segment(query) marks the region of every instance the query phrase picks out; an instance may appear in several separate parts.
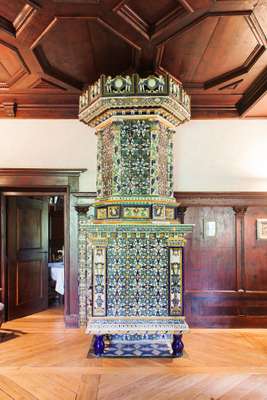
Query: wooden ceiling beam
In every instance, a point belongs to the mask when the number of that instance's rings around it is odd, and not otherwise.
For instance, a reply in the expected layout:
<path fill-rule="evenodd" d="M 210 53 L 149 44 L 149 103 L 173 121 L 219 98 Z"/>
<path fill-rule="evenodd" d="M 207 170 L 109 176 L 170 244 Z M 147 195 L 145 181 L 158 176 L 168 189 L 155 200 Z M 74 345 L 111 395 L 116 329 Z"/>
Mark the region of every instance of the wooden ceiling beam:
<path fill-rule="evenodd" d="M 216 0 L 146 0 L 25 0 L 24 4 L 19 0 L 0 0 L 0 117 L 5 117 L 12 108 L 9 104 L 16 104 L 16 118 L 76 118 L 78 111 L 78 97 L 83 87 L 94 80 L 102 73 L 118 73 L 137 72 L 143 74 L 151 72 L 166 72 L 183 82 L 192 99 L 192 118 L 232 118 L 249 114 L 248 112 L 265 94 L 265 76 L 256 77 L 267 66 L 266 49 L 266 30 L 267 6 L 263 0 Z M 260 102 L 257 107 L 257 115 L 267 116 L 267 110 L 262 110 L 264 102 Z M 214 27 L 220 21 L 215 33 Z"/>
<path fill-rule="evenodd" d="M 262 73 L 260 75 L 253 83 L 249 88 L 244 94 L 240 101 L 237 104 L 237 108 L 239 112 L 239 114 L 244 118 L 249 111 L 249 110 L 258 103 L 267 92 L 267 66 Z"/>
<path fill-rule="evenodd" d="M 157 45 L 159 45 L 170 40 L 186 31 L 191 29 L 195 26 L 200 23 L 207 18 L 211 17 L 230 16 L 251 16 L 253 12 L 254 8 L 251 3 L 249 8 L 248 6 L 244 7 L 245 3 L 242 8 L 239 3 L 235 2 L 236 7 L 231 7 L 231 9 L 223 7 L 220 4 L 216 3 L 210 7 L 205 9 L 201 9 L 183 18 L 174 19 L 168 26 L 163 29 L 156 32 L 151 38 L 153 42 Z"/>
<path fill-rule="evenodd" d="M 204 83 L 204 89 L 209 89 L 216 86 L 248 73 L 255 64 L 258 61 L 265 51 L 265 47 L 260 45 L 257 45 L 253 51 L 242 66 L 239 67 L 226 73 L 216 77 Z"/>

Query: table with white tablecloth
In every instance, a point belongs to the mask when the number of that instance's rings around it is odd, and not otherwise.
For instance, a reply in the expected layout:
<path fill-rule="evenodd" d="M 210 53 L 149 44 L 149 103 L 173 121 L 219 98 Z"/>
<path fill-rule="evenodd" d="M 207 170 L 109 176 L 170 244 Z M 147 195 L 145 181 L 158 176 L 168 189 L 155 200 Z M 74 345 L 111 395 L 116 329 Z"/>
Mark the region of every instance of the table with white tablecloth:
<path fill-rule="evenodd" d="M 56 282 L 55 289 L 56 292 L 62 295 L 64 295 L 64 262 L 52 262 L 47 264 L 50 269 L 50 274 L 52 279 Z"/>

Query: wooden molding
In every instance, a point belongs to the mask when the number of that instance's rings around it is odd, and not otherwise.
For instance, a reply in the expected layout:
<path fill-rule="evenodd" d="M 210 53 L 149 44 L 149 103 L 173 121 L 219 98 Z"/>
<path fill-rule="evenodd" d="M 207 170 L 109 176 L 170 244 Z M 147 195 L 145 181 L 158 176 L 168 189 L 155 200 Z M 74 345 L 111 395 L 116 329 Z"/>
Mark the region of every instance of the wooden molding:
<path fill-rule="evenodd" d="M 23 8 L 22 10 L 17 16 L 13 23 L 14 28 L 16 33 L 16 36 L 19 36 L 20 34 L 26 27 L 30 22 L 32 17 L 35 15 L 36 11 L 37 11 L 35 7 L 31 6 L 30 4 L 26 4 Z"/>
<path fill-rule="evenodd" d="M 239 79 L 239 80 L 232 82 L 223 86 L 219 88 L 220 91 L 228 89 L 236 89 L 239 85 L 240 83 L 244 81 L 244 79 Z"/>
<path fill-rule="evenodd" d="M 174 21 L 179 19 L 188 13 L 193 11 L 191 6 L 184 0 L 180 0 L 174 10 L 169 13 L 165 15 L 159 20 L 152 24 L 147 23 L 142 17 L 129 7 L 125 0 L 123 0 L 116 5 L 113 10 L 127 22 L 143 35 L 146 39 L 150 39 L 156 32 L 160 32 L 167 26 Z"/>
<path fill-rule="evenodd" d="M 247 211 L 248 206 L 233 206 L 233 210 L 235 214 L 235 240 L 236 262 L 236 275 L 237 291 L 242 294 L 244 293 L 245 283 L 245 260 L 244 237 L 244 218 Z"/>
<path fill-rule="evenodd" d="M 137 72 L 141 74 L 166 72 L 182 82 L 192 99 L 192 119 L 209 119 L 250 117 L 248 112 L 266 93 L 266 75 L 259 76 L 264 65 L 264 60 L 267 43 L 263 22 L 267 12 L 258 0 L 227 0 L 223 1 L 191 0 L 158 0 L 154 10 L 149 11 L 147 3 L 138 0 L 142 7 L 135 7 L 134 0 L 120 0 L 108 2 L 97 0 L 51 0 L 48 4 L 41 0 L 25 0 L 24 6 L 16 5 L 16 0 L 1 0 L 0 31 L 0 63 L 4 64 L 0 87 L 0 119 L 12 114 L 2 103 L 17 103 L 15 118 L 78 118 L 79 96 L 84 87 L 96 80 L 101 73 L 110 74 Z M 240 56 L 235 46 L 235 54 L 231 60 L 231 41 L 235 42 L 235 22 L 240 36 Z M 267 117 L 267 113 L 262 102 L 257 105 L 257 118 Z M 208 73 L 200 74 L 196 80 L 193 76 L 199 67 L 204 68 L 206 63 Z M 214 58 L 215 53 L 218 60 L 222 54 L 223 71 Z M 190 43 L 191 29 L 199 44 Z M 225 30 L 219 28 L 218 21 L 226 20 Z M 177 37 L 177 60 L 171 47 L 176 46 Z M 74 23 L 77 28 L 74 39 L 72 31 Z M 64 37 L 68 38 L 69 46 L 64 46 Z M 112 47 L 112 56 L 106 56 Z M 211 45 L 217 50 L 212 52 Z M 94 27 L 97 31 L 94 38 Z"/>
<path fill-rule="evenodd" d="M 47 80 L 39 77 L 30 87 L 34 89 L 47 90 L 47 89 L 64 91 L 66 90 L 65 88 L 57 84 Z"/>
<path fill-rule="evenodd" d="M 242 75 L 247 74 L 263 54 L 265 51 L 265 46 L 258 44 L 253 51 L 249 56 L 243 65 L 226 73 L 209 80 L 204 83 L 204 87 L 206 90 L 221 84 L 238 77 Z"/>
<path fill-rule="evenodd" d="M 64 169 L 56 168 L 58 169 L 50 168 L 0 168 L 0 176 L 28 176 L 32 175 L 37 176 L 61 176 L 68 177 L 70 176 L 75 177 L 79 177 L 81 173 L 85 172 L 88 169 Z"/>
<path fill-rule="evenodd" d="M 197 205 L 202 207 L 209 206 L 237 207 L 262 206 L 267 206 L 267 192 L 174 192 L 175 199 L 181 204 L 179 205 L 188 207 Z"/>
<path fill-rule="evenodd" d="M 14 102 L 3 102 L 2 105 L 5 113 L 7 117 L 13 117 L 13 119 L 16 115 L 17 104 Z"/>
<path fill-rule="evenodd" d="M 122 1 L 114 7 L 113 11 L 114 11 L 127 22 L 131 25 L 142 34 L 145 38 L 149 39 L 150 33 L 150 28 L 149 24 L 145 21 L 137 14 L 126 4 L 125 5 L 125 1 Z"/>
<path fill-rule="evenodd" d="M 40 0 L 26 0 L 27 3 L 33 7 L 38 9 L 42 7 Z"/>
<path fill-rule="evenodd" d="M 188 207 L 183 206 L 179 206 L 177 209 L 177 217 L 180 221 L 180 223 L 184 223 L 184 219 L 187 208 Z"/>
<path fill-rule="evenodd" d="M 245 206 L 234 206 L 233 209 L 234 212 L 237 217 L 244 217 L 245 213 L 247 212 L 247 208 L 249 207 Z"/>
<path fill-rule="evenodd" d="M 238 102 L 237 107 L 239 111 L 240 115 L 245 116 L 252 107 L 266 94 L 267 90 L 267 66 L 262 73 L 253 83 L 248 89 L 245 93 L 240 101 Z"/>
<path fill-rule="evenodd" d="M 14 56 L 16 61 L 17 61 L 17 68 L 16 72 L 12 75 L 8 70 L 8 74 L 11 76 L 4 83 L 7 89 L 11 88 L 15 83 L 21 79 L 21 78 L 30 73 L 29 69 L 26 64 L 20 53 L 18 49 L 11 44 L 4 41 L 0 39 L 0 45 L 5 47 L 10 54 Z M 1 58 L 0 56 L 0 60 L 1 62 Z M 14 59 L 13 62 L 14 64 Z"/>
<path fill-rule="evenodd" d="M 52 0 L 56 3 L 66 3 L 83 4 L 99 4 L 100 2 L 100 0 Z"/>
<path fill-rule="evenodd" d="M 2 16 L 0 16 L 0 30 L 2 30 L 11 35 L 14 36 L 16 35 L 16 31 L 12 23 L 8 20 Z"/>

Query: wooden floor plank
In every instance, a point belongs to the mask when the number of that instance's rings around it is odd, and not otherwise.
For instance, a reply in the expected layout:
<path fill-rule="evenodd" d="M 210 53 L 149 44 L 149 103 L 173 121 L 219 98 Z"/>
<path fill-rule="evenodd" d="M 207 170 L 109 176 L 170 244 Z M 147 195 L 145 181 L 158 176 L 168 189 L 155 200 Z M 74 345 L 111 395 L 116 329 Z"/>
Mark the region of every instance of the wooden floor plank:
<path fill-rule="evenodd" d="M 38 400 L 38 398 L 27 390 L 26 390 L 15 382 L 14 380 L 6 377 L 7 376 L 0 375 L 0 388 L 5 394 L 9 396 L 13 399 L 18 400 L 16 399 L 23 400 Z"/>
<path fill-rule="evenodd" d="M 98 394 L 100 379 L 100 375 L 82 375 L 81 378 L 81 382 L 80 386 L 78 390 L 77 396 L 75 400 L 97 400 L 98 398 L 97 394 Z"/>
<path fill-rule="evenodd" d="M 0 399 L 3 400 L 14 400 L 14 397 L 9 396 L 9 395 L 0 389 Z"/>
<path fill-rule="evenodd" d="M 177 359 L 111 359 L 87 358 L 91 338 L 85 335 L 83 329 L 65 329 L 62 310 L 52 309 L 7 323 L 2 327 L 7 331 L 17 333 L 13 338 L 0 344 L 0 400 L 137 400 L 178 400 L 267 400 L 267 332 L 262 329 L 206 329 L 193 329 L 184 337 L 185 349 L 184 357 Z"/>

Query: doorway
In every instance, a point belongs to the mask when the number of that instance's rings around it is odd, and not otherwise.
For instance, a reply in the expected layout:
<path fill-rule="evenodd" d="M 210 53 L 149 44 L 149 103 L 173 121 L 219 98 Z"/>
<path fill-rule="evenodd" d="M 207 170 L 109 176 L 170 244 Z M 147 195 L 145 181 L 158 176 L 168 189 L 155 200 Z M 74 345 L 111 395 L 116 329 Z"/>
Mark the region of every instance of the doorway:
<path fill-rule="evenodd" d="M 52 307 L 63 308 L 64 302 L 64 291 L 65 293 L 64 280 L 65 275 L 64 266 L 64 251 L 65 247 L 64 238 L 64 197 L 56 195 L 48 197 L 48 308 Z"/>
<path fill-rule="evenodd" d="M 87 169 L 45 168 L 0 168 L 0 230 L 1 235 L 0 246 L 1 268 L 0 291 L 1 301 L 5 304 L 7 296 L 7 281 L 6 276 L 7 268 L 6 245 L 6 196 L 53 196 L 58 195 L 64 197 L 64 301 L 64 318 L 66 327 L 78 327 L 79 325 L 79 263 L 78 240 L 78 214 L 76 210 L 77 201 L 80 195 L 79 188 L 79 177 Z"/>
<path fill-rule="evenodd" d="M 65 245 L 65 198 L 63 193 L 37 193 L 10 193 L 5 194 L 5 217 L 6 237 L 5 244 L 6 261 L 4 278 L 5 286 L 5 293 L 3 297 L 6 311 L 6 320 L 11 320 L 45 310 L 50 307 L 57 307 L 63 314 L 64 310 L 65 273 L 64 252 Z"/>

